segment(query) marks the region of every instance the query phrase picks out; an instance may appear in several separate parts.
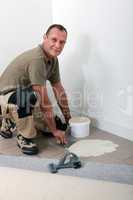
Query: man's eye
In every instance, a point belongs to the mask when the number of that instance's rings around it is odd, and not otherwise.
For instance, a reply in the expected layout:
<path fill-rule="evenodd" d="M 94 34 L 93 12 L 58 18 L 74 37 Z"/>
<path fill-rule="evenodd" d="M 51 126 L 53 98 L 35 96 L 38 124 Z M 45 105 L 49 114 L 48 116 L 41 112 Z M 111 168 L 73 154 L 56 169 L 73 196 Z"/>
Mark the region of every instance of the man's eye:
<path fill-rule="evenodd" d="M 60 41 L 60 44 L 63 45 L 65 44 L 65 41 Z"/>
<path fill-rule="evenodd" d="M 54 38 L 53 37 L 52 42 L 56 42 L 56 39 Z"/>

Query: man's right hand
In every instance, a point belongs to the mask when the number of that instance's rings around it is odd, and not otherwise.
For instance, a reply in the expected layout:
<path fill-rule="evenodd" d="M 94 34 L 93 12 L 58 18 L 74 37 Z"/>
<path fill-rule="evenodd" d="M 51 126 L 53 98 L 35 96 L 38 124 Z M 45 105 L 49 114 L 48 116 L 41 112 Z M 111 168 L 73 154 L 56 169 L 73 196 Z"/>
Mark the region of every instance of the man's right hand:
<path fill-rule="evenodd" d="M 55 136 L 56 141 L 62 144 L 67 144 L 67 141 L 65 136 L 65 132 L 57 129 L 57 130 L 53 132 L 54 138 Z"/>

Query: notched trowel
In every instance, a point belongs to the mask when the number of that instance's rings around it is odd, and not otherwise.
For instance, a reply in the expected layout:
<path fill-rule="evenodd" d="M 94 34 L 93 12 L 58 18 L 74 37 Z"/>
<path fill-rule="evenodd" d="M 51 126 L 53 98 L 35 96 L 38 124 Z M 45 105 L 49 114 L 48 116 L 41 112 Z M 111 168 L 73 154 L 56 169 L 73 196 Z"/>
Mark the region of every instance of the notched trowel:
<path fill-rule="evenodd" d="M 58 170 L 66 168 L 72 168 L 76 169 L 81 167 L 82 165 L 82 164 L 78 156 L 75 154 L 69 151 L 68 148 L 70 146 L 76 141 L 70 137 L 70 133 L 69 135 L 68 139 L 68 143 L 62 146 L 65 148 L 65 153 L 63 157 L 59 160 L 58 164 L 50 163 L 49 165 L 49 169 L 51 173 L 57 173 L 58 171 Z M 68 132 L 69 131 L 71 131 L 67 129 L 66 132 L 66 136 Z"/>

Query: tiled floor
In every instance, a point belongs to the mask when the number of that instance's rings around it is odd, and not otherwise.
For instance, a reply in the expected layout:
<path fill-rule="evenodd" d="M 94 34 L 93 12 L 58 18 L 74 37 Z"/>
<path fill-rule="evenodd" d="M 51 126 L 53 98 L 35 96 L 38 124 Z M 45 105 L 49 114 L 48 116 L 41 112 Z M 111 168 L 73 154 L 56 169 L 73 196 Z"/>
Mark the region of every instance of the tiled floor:
<path fill-rule="evenodd" d="M 128 141 L 130 140 L 125 139 L 104 131 L 93 128 L 91 128 L 90 133 L 90 134 L 87 139 L 96 139 L 109 140 L 119 145 L 119 146 L 116 151 L 102 155 L 101 156 L 84 158 L 82 159 L 87 159 L 87 160 L 96 162 L 105 163 L 124 164 L 126 164 L 133 165 L 133 141 Z M 33 156 L 31 157 L 50 158 L 60 158 L 64 153 L 64 148 L 56 143 L 54 138 L 52 137 L 45 136 L 41 134 L 39 134 L 37 139 L 36 137 L 35 141 L 37 142 L 40 151 L 38 155 Z M 13 155 L 28 156 L 23 154 L 22 154 L 19 148 L 18 147 L 17 148 L 15 134 L 14 137 L 10 139 L 5 139 L 0 136 L 0 154 L 7 155 Z"/>

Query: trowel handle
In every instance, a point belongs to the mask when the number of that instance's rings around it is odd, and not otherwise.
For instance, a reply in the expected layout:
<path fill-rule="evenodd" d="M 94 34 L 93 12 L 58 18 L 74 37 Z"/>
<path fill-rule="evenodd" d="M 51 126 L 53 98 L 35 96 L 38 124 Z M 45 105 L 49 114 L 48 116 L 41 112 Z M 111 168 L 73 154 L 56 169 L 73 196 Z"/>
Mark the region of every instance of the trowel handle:
<path fill-rule="evenodd" d="M 60 165 L 64 164 L 65 161 L 67 156 L 68 156 L 68 155 L 67 151 L 62 159 L 60 159 L 59 164 Z"/>

